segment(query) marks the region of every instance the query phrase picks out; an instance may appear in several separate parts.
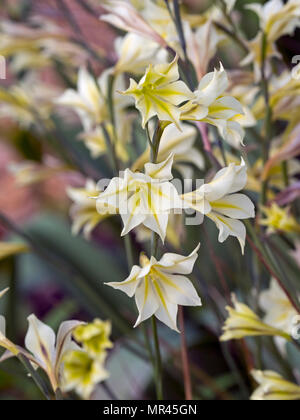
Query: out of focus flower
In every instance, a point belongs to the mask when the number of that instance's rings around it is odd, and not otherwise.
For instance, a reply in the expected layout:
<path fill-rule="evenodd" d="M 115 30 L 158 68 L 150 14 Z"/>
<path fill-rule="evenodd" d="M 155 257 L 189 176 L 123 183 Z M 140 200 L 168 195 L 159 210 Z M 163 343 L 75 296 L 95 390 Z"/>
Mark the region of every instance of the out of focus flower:
<path fill-rule="evenodd" d="M 88 354 L 94 356 L 95 358 L 103 356 L 107 349 L 110 349 L 114 346 L 110 339 L 111 329 L 111 321 L 103 321 L 99 319 L 95 319 L 93 323 L 88 324 L 79 326 L 74 330 L 73 335 L 76 341 L 81 343 Z"/>
<path fill-rule="evenodd" d="M 217 226 L 220 232 L 219 237 L 219 241 L 223 243 L 229 236 L 234 236 L 239 240 L 243 253 L 244 251 L 246 236 L 246 229 L 243 223 L 238 219 L 246 219 L 255 217 L 255 209 L 251 200 L 245 194 L 235 194 L 246 186 L 247 182 L 247 168 L 243 160 L 241 165 L 230 164 L 229 166 L 219 171 L 211 182 L 203 185 L 198 189 L 182 196 L 185 206 L 193 209 L 210 218 Z"/>
<path fill-rule="evenodd" d="M 294 325 L 293 321 L 298 314 L 297 312 L 284 292 L 275 279 L 272 279 L 269 289 L 268 289 L 260 293 L 259 301 L 261 309 L 265 312 L 265 316 L 264 321 L 267 324 L 291 334 Z"/>
<path fill-rule="evenodd" d="M 99 191 L 94 181 L 89 179 L 88 179 L 84 188 L 76 188 L 70 187 L 67 189 L 67 193 L 70 198 L 74 203 L 71 207 L 70 212 L 71 217 L 73 221 L 72 232 L 74 235 L 78 235 L 81 230 L 83 230 L 84 236 L 88 238 L 95 227 L 103 220 L 110 216 L 108 210 L 106 214 L 102 211 L 103 215 L 98 213 L 96 207 L 96 203 L 95 199 L 99 196 Z"/>
<path fill-rule="evenodd" d="M 259 385 L 259 386 L 256 390 L 251 397 L 251 400 L 263 400 L 270 401 L 283 400 L 287 401 L 296 400 L 300 400 L 300 386 L 286 380 L 280 375 L 273 371 L 265 371 L 253 370 L 252 375 L 255 380 Z"/>
<path fill-rule="evenodd" d="M 197 90 L 194 93 L 194 98 L 181 107 L 181 120 L 190 120 L 206 122 L 217 127 L 222 137 L 233 146 L 237 147 L 243 142 L 244 132 L 242 128 L 236 119 L 243 114 L 243 108 L 239 101 L 231 96 L 226 96 L 225 92 L 229 85 L 228 77 L 222 65 L 219 70 L 215 69 L 214 71 L 205 75 L 201 80 Z"/>
<path fill-rule="evenodd" d="M 276 203 L 272 203 L 271 207 L 263 207 L 263 211 L 266 217 L 260 221 L 260 225 L 268 227 L 268 233 L 274 233 L 278 231 L 292 233 L 300 233 L 300 225 L 294 217 L 290 213 L 289 208 L 283 208 L 279 207 Z"/>
<path fill-rule="evenodd" d="M 116 40 L 115 47 L 119 58 L 114 68 L 114 73 L 125 73 L 125 72 L 139 75 L 144 73 L 149 64 L 150 63 L 155 64 L 162 63 L 167 61 L 167 52 L 154 42 L 146 39 L 133 33 L 129 33 L 123 38 L 119 38 Z"/>
<path fill-rule="evenodd" d="M 141 267 L 137 266 L 133 267 L 129 277 L 123 282 L 106 284 L 125 293 L 130 297 L 135 296 L 136 303 L 139 311 L 139 316 L 134 327 L 154 315 L 162 322 L 172 329 L 178 332 L 177 321 L 177 317 L 178 305 L 189 306 L 201 306 L 201 301 L 191 281 L 185 276 L 191 273 L 198 256 L 199 245 L 188 257 L 175 254 L 165 254 L 159 262 L 153 256 L 150 261 L 145 255 L 141 255 Z"/>
<path fill-rule="evenodd" d="M 158 164 L 147 163 L 145 166 L 145 174 L 141 173 L 134 173 L 127 168 L 122 178 L 116 178 L 112 179 L 106 190 L 100 194 L 97 200 L 97 210 L 101 214 L 109 209 L 116 214 L 120 214 L 124 223 L 123 236 L 130 232 L 134 228 L 142 224 L 149 228 L 160 236 L 163 242 L 165 239 L 170 211 L 175 208 L 178 209 L 182 208 L 182 202 L 179 197 L 177 190 L 170 181 L 173 177 L 171 172 L 173 161 L 173 155 L 170 155 L 166 161 Z"/>
<path fill-rule="evenodd" d="M 217 48 L 222 41 L 226 38 L 216 30 L 213 24 L 212 20 L 207 20 L 194 31 L 192 29 L 190 25 L 185 25 L 185 35 L 187 46 L 187 52 L 189 60 L 193 63 L 195 69 L 199 80 L 206 74 L 209 66 L 210 62 L 217 52 Z"/>
<path fill-rule="evenodd" d="M 284 35 L 292 35 L 296 28 L 296 27 L 300 25 L 300 4 L 299 0 L 289 0 L 286 4 L 281 0 L 270 0 L 263 5 L 257 3 L 253 4 L 247 5 L 247 9 L 254 11 L 259 17 L 261 31 L 266 34 L 268 42 L 272 43 L 276 41 Z"/>
<path fill-rule="evenodd" d="M 174 155 L 174 167 L 180 171 L 185 173 L 186 167 L 190 168 L 191 167 L 185 164 L 193 164 L 200 170 L 204 169 L 205 162 L 202 154 L 194 146 L 198 133 L 196 128 L 190 125 L 184 124 L 180 124 L 180 131 L 175 125 L 170 125 L 166 127 L 160 141 L 159 153 L 158 158 L 158 163 L 166 160 L 171 153 Z M 150 146 L 145 151 L 132 166 L 132 171 L 140 170 L 150 159 Z M 185 176 L 186 180 L 189 177 Z"/>
<path fill-rule="evenodd" d="M 0 260 L 16 255 L 24 253 L 28 251 L 28 247 L 24 244 L 20 243 L 0 242 Z M 1 294 L 0 297 L 2 296 Z"/>
<path fill-rule="evenodd" d="M 78 76 L 78 80 L 77 91 L 69 89 L 60 97 L 55 101 L 59 104 L 73 108 L 78 114 L 86 131 L 91 130 L 95 124 L 101 124 L 103 121 L 108 120 L 108 111 L 106 101 L 104 95 L 101 94 L 100 88 L 97 82 L 89 72 L 84 68 L 80 68 Z"/>
<path fill-rule="evenodd" d="M 284 35 L 292 35 L 296 28 L 296 27 L 300 25 L 300 5 L 299 0 L 289 0 L 285 5 L 282 0 L 271 0 L 263 5 L 257 3 L 247 5 L 246 7 L 254 12 L 258 15 L 260 24 L 260 30 L 254 39 L 248 42 L 248 47 L 250 52 L 243 60 L 241 64 L 242 65 L 254 64 L 254 68 L 256 80 L 260 80 L 261 74 L 263 37 L 266 36 L 266 59 L 277 56 L 281 57 L 276 47 L 276 41 Z M 265 65 L 268 74 L 271 72 L 271 66 L 267 59 Z"/>
<path fill-rule="evenodd" d="M 238 301 L 234 294 L 232 297 L 234 308 L 227 306 L 226 308 L 229 314 L 223 328 L 224 333 L 220 338 L 221 341 L 238 340 L 246 337 L 265 336 L 277 336 L 282 337 L 289 341 L 291 340 L 290 335 L 284 331 L 273 327 L 264 323 L 248 306 Z"/>
<path fill-rule="evenodd" d="M 51 159 L 48 159 L 47 163 L 43 164 L 33 161 L 23 161 L 19 163 L 10 163 L 9 168 L 10 172 L 14 175 L 17 186 L 28 186 L 48 180 L 50 178 L 70 169 L 65 165 L 63 165 L 53 160 L 51 166 L 50 163 Z"/>
<path fill-rule="evenodd" d="M 1 347 L 11 352 L 15 356 L 19 354 L 19 350 L 17 348 L 11 341 L 6 338 L 5 334 L 6 324 L 5 319 L 1 314 L 0 317 L 0 349 Z M 4 295 L 9 289 L 8 288 L 1 291 L 0 292 L 0 297 L 1 299 Z"/>
<path fill-rule="evenodd" d="M 144 18 L 141 13 L 134 8 L 129 2 L 117 0 L 105 0 L 102 5 L 109 13 L 109 14 L 101 16 L 101 19 L 125 31 L 134 33 L 143 37 L 145 37 L 155 42 L 163 47 L 167 46 L 166 42 Z"/>
<path fill-rule="evenodd" d="M 132 78 L 130 81 L 130 88 L 122 94 L 129 95 L 134 97 L 136 102 L 136 106 L 142 114 L 143 122 L 143 128 L 145 128 L 146 124 L 152 117 L 157 116 L 162 121 L 167 121 L 175 123 L 179 128 L 181 110 L 177 106 L 186 101 L 194 96 L 184 82 L 179 81 L 178 58 L 175 58 L 170 64 L 164 64 L 150 65 L 142 79 L 137 84 Z"/>
<path fill-rule="evenodd" d="M 85 399 L 88 399 L 93 391 L 96 385 L 109 377 L 108 371 L 104 368 L 103 361 L 92 357 L 87 352 L 80 350 L 74 350 L 66 353 L 63 359 L 64 366 L 63 369 L 63 374 L 62 391 L 68 392 L 74 390 Z"/>

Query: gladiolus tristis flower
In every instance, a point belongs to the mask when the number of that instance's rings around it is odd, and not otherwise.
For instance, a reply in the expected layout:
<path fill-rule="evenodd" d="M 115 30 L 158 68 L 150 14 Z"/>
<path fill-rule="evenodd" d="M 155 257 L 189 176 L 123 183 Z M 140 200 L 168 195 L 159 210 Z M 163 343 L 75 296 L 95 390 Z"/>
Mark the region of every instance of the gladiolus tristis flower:
<path fill-rule="evenodd" d="M 63 382 L 62 389 L 67 392 L 74 390 L 85 399 L 88 399 L 93 391 L 96 385 L 109 377 L 109 372 L 103 367 L 103 360 L 96 359 L 92 357 L 84 351 L 78 350 L 74 350 L 66 353 L 63 359 L 64 366 L 63 373 Z"/>
<path fill-rule="evenodd" d="M 244 132 L 240 124 L 236 121 L 244 112 L 241 103 L 236 99 L 231 96 L 226 95 L 225 92 L 229 86 L 228 75 L 221 64 L 220 70 L 215 69 L 214 71 L 205 75 L 201 80 L 197 90 L 194 93 L 194 98 L 181 108 L 181 120 L 190 120 L 206 122 L 217 127 L 222 137 L 235 147 L 243 142 Z"/>
<path fill-rule="evenodd" d="M 259 386 L 256 391 L 252 394 L 251 400 L 265 400 L 269 401 L 280 400 L 288 401 L 295 400 L 300 400 L 300 386 L 297 385 L 286 380 L 280 375 L 275 372 L 271 371 L 263 371 L 253 370 L 252 375 Z"/>
<path fill-rule="evenodd" d="M 260 20 L 260 26 L 262 30 L 267 36 L 268 42 L 274 42 L 284 35 L 292 35 L 295 30 L 300 24 L 300 0 L 289 0 L 286 4 L 281 0 L 271 0 L 263 5 L 259 4 L 253 4 L 247 5 L 247 8 L 254 11 L 258 16 Z"/>
<path fill-rule="evenodd" d="M 246 236 L 246 229 L 243 223 L 238 219 L 246 219 L 255 217 L 255 209 L 251 200 L 245 194 L 235 194 L 247 185 L 247 170 L 244 160 L 242 164 L 238 166 L 233 163 L 218 172 L 212 182 L 205 184 L 195 191 L 182 196 L 185 206 L 193 209 L 208 217 L 215 222 L 220 232 L 219 236 L 219 240 L 222 244 L 230 235 L 235 237 L 239 240 L 243 253 L 244 251 Z"/>
<path fill-rule="evenodd" d="M 191 274 L 198 255 L 199 246 L 187 257 L 175 254 L 165 254 L 159 262 L 153 256 L 150 261 L 145 255 L 141 255 L 141 263 L 142 267 L 136 266 L 133 267 L 129 277 L 124 282 L 116 283 L 107 283 L 107 285 L 124 292 L 130 297 L 135 296 L 136 303 L 139 311 L 139 316 L 134 327 L 154 315 L 162 322 L 172 329 L 178 332 L 177 323 L 177 317 L 178 305 L 189 306 L 201 306 L 201 301 L 191 281 L 184 275 Z"/>
<path fill-rule="evenodd" d="M 194 146 L 198 133 L 195 127 L 184 124 L 180 124 L 180 130 L 172 124 L 166 127 L 161 138 L 160 143 L 158 161 L 161 162 L 168 158 L 171 153 L 174 154 L 174 167 L 184 173 L 186 168 L 189 169 L 191 168 L 185 164 L 193 163 L 198 169 L 203 170 L 205 165 L 203 155 Z M 134 164 L 132 168 L 133 171 L 140 170 L 150 159 L 150 146 Z M 187 175 L 183 178 L 189 178 Z"/>
<path fill-rule="evenodd" d="M 109 120 L 109 113 L 107 103 L 108 79 L 111 69 L 109 69 L 101 74 L 100 78 L 97 81 L 86 69 L 82 67 L 79 71 L 78 78 L 77 91 L 69 89 L 60 97 L 56 101 L 57 104 L 69 107 L 76 111 L 86 132 L 90 132 L 98 125 Z M 115 92 L 113 99 L 116 113 L 120 113 L 124 107 L 126 107 L 129 102 Z M 124 86 L 123 81 L 121 76 L 119 76 L 115 83 L 115 90 L 123 90 Z"/>
<path fill-rule="evenodd" d="M 97 319 L 92 323 L 88 324 L 79 326 L 74 330 L 73 335 L 76 341 L 80 342 L 83 346 L 87 353 L 95 357 L 102 357 L 103 353 L 108 349 L 110 349 L 113 347 L 113 343 L 110 341 L 109 337 L 111 333 L 111 321 L 104 321 Z"/>
<path fill-rule="evenodd" d="M 159 164 L 146 163 L 145 168 L 145 174 L 139 173 L 134 173 L 127 168 L 122 178 L 116 178 L 112 179 L 106 190 L 97 197 L 97 209 L 100 214 L 106 213 L 108 209 L 112 211 L 112 214 L 120 214 L 124 223 L 123 236 L 139 225 L 142 224 L 150 229 L 160 235 L 163 242 L 165 238 L 170 210 L 182 208 L 182 202 L 175 187 L 169 182 L 173 177 L 171 172 L 173 161 L 173 154 L 167 160 Z"/>
<path fill-rule="evenodd" d="M 224 332 L 220 339 L 222 341 L 236 340 L 247 337 L 262 336 L 277 336 L 282 337 L 289 341 L 292 339 L 286 332 L 272 327 L 262 322 L 260 318 L 246 305 L 238 301 L 234 294 L 232 297 L 234 308 L 227 306 L 226 308 L 229 313 L 229 317 L 227 319 L 223 328 Z"/>
<path fill-rule="evenodd" d="M 53 330 L 48 326 L 36 318 L 35 314 L 28 317 L 29 326 L 25 340 L 25 346 L 29 352 L 21 348 L 17 349 L 17 353 L 13 351 L 14 349 L 8 348 L 9 351 L 1 359 L 5 360 L 20 352 L 35 365 L 44 370 L 49 378 L 51 385 L 55 392 L 60 385 L 62 365 L 63 358 L 67 351 L 80 348 L 71 339 L 73 329 L 82 323 L 78 321 L 67 321 L 62 323 L 57 334 L 57 340 Z"/>
<path fill-rule="evenodd" d="M 293 321 L 298 314 L 296 310 L 293 306 L 288 298 L 276 280 L 272 278 L 270 288 L 260 293 L 259 301 L 261 309 L 265 312 L 264 322 L 274 327 L 285 331 L 291 333 L 294 325 Z"/>
<path fill-rule="evenodd" d="M 150 65 L 142 79 L 137 84 L 132 78 L 130 81 L 130 88 L 122 94 L 133 96 L 136 101 L 136 106 L 142 114 L 143 122 L 143 128 L 145 128 L 146 124 L 152 117 L 157 116 L 162 121 L 167 121 L 172 122 L 179 126 L 181 112 L 178 106 L 194 96 L 185 83 L 179 80 L 178 57 L 176 57 L 171 63 L 165 64 Z"/>
<path fill-rule="evenodd" d="M 266 216 L 266 218 L 260 221 L 260 224 L 268 227 L 268 233 L 274 233 L 277 231 L 292 233 L 296 233 L 296 232 L 300 233 L 300 225 L 293 216 L 289 215 L 289 209 L 285 208 L 281 208 L 274 202 L 271 207 L 263 207 L 263 210 Z"/>
<path fill-rule="evenodd" d="M 115 48 L 119 58 L 117 63 L 114 68 L 114 74 L 125 73 L 130 73 L 139 75 L 144 73 L 149 64 L 150 63 L 155 64 L 162 63 L 167 61 L 167 52 L 154 42 L 146 39 L 133 33 L 128 33 L 125 37 L 116 39 Z"/>
<path fill-rule="evenodd" d="M 106 15 L 102 15 L 101 19 L 123 30 L 134 33 L 143 37 L 145 37 L 157 43 L 163 47 L 166 47 L 167 45 L 166 41 L 156 32 L 136 9 L 129 3 L 125 1 L 115 0 L 105 0 L 102 6 L 110 13 Z"/>
<path fill-rule="evenodd" d="M 72 230 L 73 235 L 78 235 L 81 230 L 83 230 L 83 233 L 86 238 L 89 238 L 91 233 L 94 229 L 99 223 L 110 215 L 109 210 L 105 213 L 103 210 L 101 215 L 97 212 L 95 198 L 97 198 L 99 194 L 99 191 L 94 181 L 89 179 L 86 183 L 85 188 L 74 188 L 68 187 L 67 192 L 68 196 L 75 202 L 71 207 L 70 212 L 71 217 L 73 221 Z"/>

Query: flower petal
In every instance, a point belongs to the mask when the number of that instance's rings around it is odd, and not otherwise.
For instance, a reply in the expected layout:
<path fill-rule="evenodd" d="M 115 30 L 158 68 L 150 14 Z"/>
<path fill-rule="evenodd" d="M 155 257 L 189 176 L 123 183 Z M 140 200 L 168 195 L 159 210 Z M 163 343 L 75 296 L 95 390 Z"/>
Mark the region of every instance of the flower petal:
<path fill-rule="evenodd" d="M 136 302 L 139 313 L 138 318 L 134 327 L 136 327 L 142 322 L 149 318 L 157 311 L 159 304 L 156 296 L 154 292 L 152 282 L 146 277 L 141 282 L 136 290 L 135 297 Z"/>
<path fill-rule="evenodd" d="M 242 194 L 232 194 L 224 197 L 217 201 L 211 202 L 212 209 L 219 213 L 223 214 L 228 217 L 235 219 L 246 219 L 255 217 L 255 208 L 253 203 L 246 195 Z"/>
<path fill-rule="evenodd" d="M 140 267 L 135 265 L 136 266 L 133 266 L 132 270 L 129 276 L 125 281 L 121 282 L 117 282 L 105 283 L 107 285 L 114 288 L 115 289 L 120 290 L 127 294 L 129 297 L 133 297 L 140 282 L 140 280 L 139 276 L 141 272 L 141 268 Z"/>
<path fill-rule="evenodd" d="M 200 247 L 200 243 L 189 256 L 184 256 L 173 253 L 166 253 L 162 258 L 156 265 L 165 273 L 182 274 L 190 274 L 193 270 L 194 265 L 198 257 L 198 251 Z"/>

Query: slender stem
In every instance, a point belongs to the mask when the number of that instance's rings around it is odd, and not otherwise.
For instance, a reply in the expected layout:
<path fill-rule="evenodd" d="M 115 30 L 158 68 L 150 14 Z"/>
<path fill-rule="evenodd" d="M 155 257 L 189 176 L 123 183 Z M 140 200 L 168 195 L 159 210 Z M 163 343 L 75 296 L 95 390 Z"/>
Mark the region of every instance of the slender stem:
<path fill-rule="evenodd" d="M 19 353 L 17 357 L 18 357 L 19 360 L 23 365 L 32 379 L 33 379 L 39 389 L 47 400 L 52 400 L 52 399 L 47 386 L 43 380 L 40 376 L 34 369 L 31 364 L 28 360 L 23 354 Z"/>
<path fill-rule="evenodd" d="M 262 40 L 262 51 L 261 62 L 262 60 L 261 68 L 262 90 L 265 102 L 266 109 L 265 126 L 265 138 L 262 146 L 263 148 L 263 160 L 265 164 L 269 158 L 270 147 L 270 143 L 272 139 L 272 109 L 270 105 L 270 101 L 269 84 L 266 73 L 266 61 L 268 42 L 267 36 L 264 32 Z M 268 179 L 263 181 L 262 185 L 261 200 L 262 204 L 265 204 L 267 200 L 268 184 Z"/>
<path fill-rule="evenodd" d="M 157 399 L 162 401 L 163 397 L 162 372 L 162 365 L 160 349 L 156 320 L 155 316 L 153 314 L 152 319 L 152 325 L 154 341 L 155 353 L 155 378 Z M 147 135 L 152 144 L 151 151 L 151 162 L 155 164 L 157 161 L 159 150 L 160 142 L 164 129 L 159 120 L 157 120 L 156 128 L 153 137 L 152 141 L 151 141 L 148 126 L 146 127 Z M 158 243 L 159 236 L 154 232 L 152 233 L 151 248 L 151 256 L 157 257 Z"/>
<path fill-rule="evenodd" d="M 191 374 L 189 361 L 188 354 L 186 338 L 185 333 L 184 316 L 183 307 L 179 305 L 179 322 L 181 334 L 181 350 L 182 364 L 184 380 L 185 398 L 188 401 L 192 400 L 192 389 Z"/>
<path fill-rule="evenodd" d="M 162 365 L 160 349 L 158 334 L 157 329 L 157 325 L 155 316 L 152 316 L 151 321 L 152 319 L 152 327 L 154 340 L 155 350 L 155 378 L 156 386 L 157 400 L 163 400 L 163 396 L 162 377 Z"/>

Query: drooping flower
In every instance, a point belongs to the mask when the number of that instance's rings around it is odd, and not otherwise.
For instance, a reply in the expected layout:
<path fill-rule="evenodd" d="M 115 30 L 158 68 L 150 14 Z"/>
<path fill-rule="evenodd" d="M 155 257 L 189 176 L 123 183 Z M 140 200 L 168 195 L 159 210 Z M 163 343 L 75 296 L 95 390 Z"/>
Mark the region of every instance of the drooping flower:
<path fill-rule="evenodd" d="M 172 125 L 166 127 L 160 141 L 158 160 L 160 162 L 166 160 L 171 153 L 174 154 L 174 167 L 183 173 L 187 166 L 186 164 L 193 164 L 200 170 L 204 169 L 204 165 L 205 165 L 203 156 L 196 147 L 194 147 L 197 137 L 197 129 L 193 126 L 180 123 L 180 131 L 176 126 Z M 132 171 L 140 170 L 150 159 L 150 146 L 145 151 L 132 166 Z M 189 177 L 185 176 L 185 180 Z"/>
<path fill-rule="evenodd" d="M 263 226 L 267 226 L 268 230 L 270 234 L 274 233 L 278 231 L 292 233 L 300 232 L 300 225 L 294 217 L 289 213 L 289 209 L 279 207 L 276 203 L 272 203 L 271 207 L 263 207 L 263 211 L 266 217 L 259 222 Z"/>
<path fill-rule="evenodd" d="M 31 315 L 28 317 L 29 327 L 25 339 L 25 346 L 28 351 L 18 347 L 18 352 L 22 353 L 25 357 L 35 365 L 45 371 L 48 377 L 54 392 L 57 390 L 61 382 L 62 368 L 63 358 L 67 351 L 72 350 L 77 350 L 78 348 L 77 344 L 72 339 L 72 330 L 82 323 L 79 321 L 67 321 L 62 323 L 58 331 L 57 338 L 52 328 L 42 322 L 34 315 Z M 2 361 L 16 355 L 12 350 L 8 348 L 9 351 L 2 357 Z"/>
<path fill-rule="evenodd" d="M 244 132 L 237 120 L 243 113 L 243 108 L 240 102 L 232 96 L 226 95 L 226 91 L 229 85 L 228 75 L 221 64 L 220 70 L 215 69 L 214 71 L 205 75 L 200 82 L 198 88 L 194 93 L 194 98 L 181 107 L 181 120 L 200 121 L 216 126 L 223 138 L 235 147 L 243 142 Z"/>
<path fill-rule="evenodd" d="M 198 256 L 199 245 L 188 257 L 170 253 L 164 255 L 159 262 L 153 256 L 150 261 L 145 255 L 141 255 L 141 267 L 134 266 L 129 276 L 124 282 L 116 283 L 107 283 L 107 285 L 124 292 L 130 297 L 135 296 L 136 303 L 139 313 L 135 326 L 136 327 L 142 322 L 154 315 L 162 322 L 172 329 L 178 332 L 177 321 L 177 317 L 178 305 L 189 306 L 201 306 L 201 301 L 192 283 L 186 276 L 192 272 L 195 263 Z"/>
<path fill-rule="evenodd" d="M 109 337 L 111 333 L 111 321 L 103 321 L 99 319 L 95 319 L 93 323 L 88 324 L 79 326 L 74 330 L 73 335 L 76 341 L 80 342 L 83 346 L 87 353 L 95 357 L 102 357 L 103 353 L 105 353 L 107 349 L 110 349 L 114 346 Z"/>
<path fill-rule="evenodd" d="M 145 166 L 145 173 L 134 173 L 127 168 L 122 177 L 113 178 L 105 191 L 100 194 L 96 201 L 98 213 L 103 214 L 108 210 L 112 213 L 121 215 L 124 225 L 122 237 L 141 224 L 142 224 L 158 234 L 164 242 L 170 210 L 182 208 L 182 202 L 176 189 L 170 181 L 173 177 L 171 172 L 173 161 L 173 155 L 170 155 L 168 159 L 162 163 L 156 164 L 147 163 Z"/>
<path fill-rule="evenodd" d="M 244 160 L 239 166 L 233 163 L 219 171 L 211 182 L 203 185 L 198 189 L 190 193 L 184 194 L 182 197 L 186 207 L 191 208 L 208 217 L 216 224 L 220 232 L 219 240 L 222 244 L 230 235 L 235 237 L 239 240 L 243 253 L 244 251 L 246 236 L 246 229 L 244 225 L 240 220 L 255 217 L 255 210 L 254 205 L 250 199 L 244 194 L 238 194 L 236 193 L 246 187 L 247 181 L 247 170 Z"/>
<path fill-rule="evenodd" d="M 64 368 L 63 369 L 62 391 L 67 392 L 74 390 L 85 399 L 88 399 L 93 391 L 96 385 L 109 377 L 109 373 L 104 367 L 103 360 L 96 359 L 88 354 L 87 352 L 80 350 L 74 350 L 66 353 L 63 359 Z"/>
<path fill-rule="evenodd" d="M 137 83 L 131 78 L 129 88 L 122 94 L 133 96 L 135 99 L 137 108 L 141 113 L 143 120 L 142 124 L 144 129 L 146 124 L 152 117 L 157 116 L 162 121 L 168 121 L 176 124 L 179 128 L 179 124 L 181 112 L 178 106 L 189 99 L 193 99 L 193 95 L 184 82 L 179 80 L 178 57 L 176 57 L 171 63 L 154 65 L 150 64 L 141 80 Z"/>
<path fill-rule="evenodd" d="M 238 340 L 246 337 L 265 336 L 283 337 L 289 342 L 291 339 L 290 335 L 284 331 L 273 327 L 265 323 L 246 305 L 238 301 L 235 295 L 233 295 L 232 299 L 234 306 L 233 308 L 228 306 L 226 308 L 229 314 L 223 328 L 224 333 L 220 338 L 221 341 Z"/>
<path fill-rule="evenodd" d="M 285 379 L 280 375 L 273 371 L 265 371 L 253 370 L 252 375 L 255 380 L 259 385 L 255 392 L 251 395 L 251 400 L 263 400 L 267 401 L 286 400 L 284 401 L 300 400 L 300 386 L 297 385 Z"/>
<path fill-rule="evenodd" d="M 90 179 L 88 179 L 84 188 L 78 188 L 70 187 L 66 190 L 68 195 L 74 203 L 71 207 L 70 212 L 71 217 L 73 221 L 72 229 L 72 233 L 75 235 L 79 234 L 82 229 L 85 237 L 88 238 L 96 226 L 103 220 L 110 216 L 110 211 L 104 212 L 104 208 L 101 215 L 97 212 L 95 199 L 99 196 L 99 191 L 94 181 Z"/>
<path fill-rule="evenodd" d="M 264 322 L 272 327 L 280 329 L 289 333 L 291 333 L 294 326 L 293 321 L 298 314 L 296 310 L 276 280 L 272 278 L 269 289 L 265 290 L 260 293 L 259 301 L 261 309 L 265 312 Z"/>

